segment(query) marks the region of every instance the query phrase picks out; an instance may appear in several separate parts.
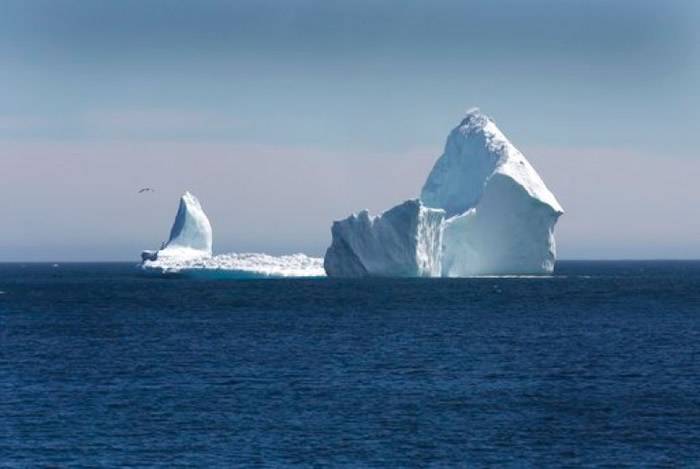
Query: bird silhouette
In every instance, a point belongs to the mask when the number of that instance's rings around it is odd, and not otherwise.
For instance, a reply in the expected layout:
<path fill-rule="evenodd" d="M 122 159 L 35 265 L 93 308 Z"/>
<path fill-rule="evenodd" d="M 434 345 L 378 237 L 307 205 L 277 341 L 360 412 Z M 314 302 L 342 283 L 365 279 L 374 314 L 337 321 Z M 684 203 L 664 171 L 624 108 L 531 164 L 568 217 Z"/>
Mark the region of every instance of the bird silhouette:
<path fill-rule="evenodd" d="M 146 192 L 155 192 L 155 190 L 147 187 L 148 188 L 143 188 L 138 191 L 139 194 Z"/>

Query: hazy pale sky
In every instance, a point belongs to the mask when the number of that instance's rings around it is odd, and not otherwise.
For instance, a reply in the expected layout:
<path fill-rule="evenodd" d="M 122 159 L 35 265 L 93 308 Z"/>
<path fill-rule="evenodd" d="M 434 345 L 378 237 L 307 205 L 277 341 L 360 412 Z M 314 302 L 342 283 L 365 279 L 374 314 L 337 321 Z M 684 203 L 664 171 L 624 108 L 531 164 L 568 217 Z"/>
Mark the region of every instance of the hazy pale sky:
<path fill-rule="evenodd" d="M 141 249 L 157 248 L 167 236 L 181 192 L 189 189 L 199 197 L 213 224 L 215 252 L 247 251 L 323 253 L 330 241 L 330 223 L 364 207 L 376 213 L 417 195 L 450 130 L 469 107 L 480 106 L 529 159 L 566 210 L 556 230 L 559 258 L 700 258 L 700 93 L 700 2 L 627 0 L 351 1 L 180 1 L 4 0 L 0 10 L 0 260 L 137 260 Z M 138 188 L 154 187 L 157 192 L 137 195 Z"/>

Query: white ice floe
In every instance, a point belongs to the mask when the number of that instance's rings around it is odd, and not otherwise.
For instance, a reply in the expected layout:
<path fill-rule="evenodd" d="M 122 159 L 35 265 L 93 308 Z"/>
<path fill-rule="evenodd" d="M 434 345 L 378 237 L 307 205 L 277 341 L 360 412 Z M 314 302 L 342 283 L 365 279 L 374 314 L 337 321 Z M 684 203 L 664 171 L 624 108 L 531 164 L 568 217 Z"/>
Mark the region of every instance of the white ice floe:
<path fill-rule="evenodd" d="M 211 278 L 274 278 L 297 277 L 322 277 L 326 275 L 323 266 L 323 259 L 311 257 L 301 254 L 275 256 L 259 253 L 233 253 L 219 255 L 207 258 L 189 259 L 170 259 L 163 261 L 148 261 L 143 265 L 149 272 L 170 275 L 176 274 L 190 277 Z"/>

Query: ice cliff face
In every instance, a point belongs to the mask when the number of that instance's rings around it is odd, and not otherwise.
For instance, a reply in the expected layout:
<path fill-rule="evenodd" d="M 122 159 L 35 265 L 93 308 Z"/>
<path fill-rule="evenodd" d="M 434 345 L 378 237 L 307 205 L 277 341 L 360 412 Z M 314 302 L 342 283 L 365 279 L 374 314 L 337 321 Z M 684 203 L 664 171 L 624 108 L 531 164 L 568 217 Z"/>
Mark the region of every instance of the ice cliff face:
<path fill-rule="evenodd" d="M 324 265 L 328 275 L 348 277 L 381 275 L 388 276 L 436 276 L 455 277 L 510 274 L 542 274 L 553 272 L 556 254 L 553 230 L 557 220 L 564 211 L 527 160 L 508 140 L 491 119 L 476 110 L 471 110 L 456 128 L 448 136 L 444 152 L 436 162 L 423 188 L 420 200 L 409 201 L 373 219 L 365 211 L 332 225 L 333 242 L 327 252 Z"/>
<path fill-rule="evenodd" d="M 343 277 L 381 276 L 412 277 L 426 277 L 439 276 L 441 271 L 440 254 L 442 239 L 443 210 L 426 208 L 419 200 L 409 200 L 375 217 L 370 216 L 366 210 L 340 221 L 334 222 L 332 228 L 333 240 L 325 255 L 324 267 L 328 275 Z"/>

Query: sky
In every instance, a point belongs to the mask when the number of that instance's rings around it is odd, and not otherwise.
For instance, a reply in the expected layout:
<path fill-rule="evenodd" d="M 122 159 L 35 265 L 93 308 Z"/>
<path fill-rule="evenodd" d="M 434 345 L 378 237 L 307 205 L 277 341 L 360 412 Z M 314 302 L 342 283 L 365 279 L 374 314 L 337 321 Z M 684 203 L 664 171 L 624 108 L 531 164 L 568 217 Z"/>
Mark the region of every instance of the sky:
<path fill-rule="evenodd" d="M 329 243 L 331 222 L 364 208 L 376 214 L 418 194 L 449 133 L 470 107 L 481 107 L 530 161 L 566 210 L 556 228 L 558 254 L 561 259 L 700 258 L 700 9 L 700 2 L 689 0 L 646 1 L 642 0 L 337 1 L 329 0 L 179 1 L 3 0 L 0 11 L 0 261 L 69 261 L 138 260 L 141 249 L 157 248 L 167 236 L 182 192 L 189 189 L 199 198 L 214 227 L 214 252 L 249 251 L 322 255 Z M 137 194 L 141 187 L 154 187 L 155 193 Z"/>

